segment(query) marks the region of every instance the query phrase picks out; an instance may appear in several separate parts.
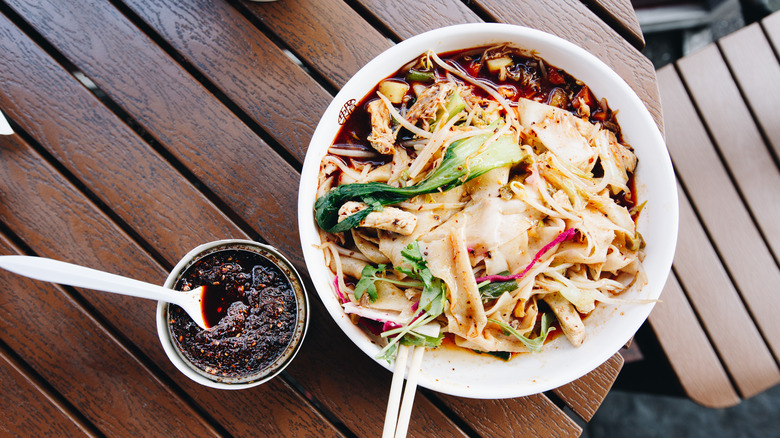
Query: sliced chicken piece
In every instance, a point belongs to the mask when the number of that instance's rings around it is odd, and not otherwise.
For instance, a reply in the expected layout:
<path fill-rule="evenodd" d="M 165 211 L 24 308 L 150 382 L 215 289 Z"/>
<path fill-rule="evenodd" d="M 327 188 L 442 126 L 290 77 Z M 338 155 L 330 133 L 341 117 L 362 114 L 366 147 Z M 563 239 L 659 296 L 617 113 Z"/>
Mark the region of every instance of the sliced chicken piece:
<path fill-rule="evenodd" d="M 444 106 L 450 93 L 456 88 L 456 84 L 452 82 L 439 82 L 427 88 L 418 96 L 417 100 L 411 107 L 406 115 L 406 119 L 413 124 L 420 120 L 426 121 L 423 126 L 423 130 L 427 128 L 427 122 L 435 117 L 438 110 Z"/>
<path fill-rule="evenodd" d="M 381 154 L 386 155 L 392 154 L 394 151 L 395 135 L 391 127 L 391 115 L 384 101 L 379 98 L 370 102 L 367 106 L 367 110 L 371 116 L 370 119 L 372 127 L 372 132 L 367 138 L 373 148 Z"/>
<path fill-rule="evenodd" d="M 410 235 L 414 230 L 418 218 L 413 214 L 397 208 L 391 207 L 385 207 L 380 211 L 375 211 L 368 214 L 364 220 L 360 222 L 360 227 L 374 228 L 393 232 L 404 235 Z M 339 210 L 339 222 L 352 215 L 369 207 L 365 203 L 350 201 L 344 203 Z"/>
<path fill-rule="evenodd" d="M 544 301 L 548 304 L 555 314 L 562 330 L 569 341 L 576 347 L 580 346 L 583 342 L 585 337 L 585 332 L 584 325 L 580 316 L 575 307 L 559 293 L 555 292 L 544 296 Z"/>

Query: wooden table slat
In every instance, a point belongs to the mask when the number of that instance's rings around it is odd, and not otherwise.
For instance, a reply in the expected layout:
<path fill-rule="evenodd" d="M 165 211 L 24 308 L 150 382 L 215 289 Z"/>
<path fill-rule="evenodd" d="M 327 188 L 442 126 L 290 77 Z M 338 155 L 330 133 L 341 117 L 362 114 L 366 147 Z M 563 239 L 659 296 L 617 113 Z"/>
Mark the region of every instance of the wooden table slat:
<path fill-rule="evenodd" d="M 417 2 L 409 0 L 394 1 L 390 2 L 381 0 L 358 0 L 363 7 L 395 33 L 396 37 L 400 39 L 405 39 L 430 30 L 455 24 L 478 23 L 483 21 L 463 2 L 456 0 L 436 0 L 425 2 Z"/>
<path fill-rule="evenodd" d="M 301 0 L 294 2 L 244 2 L 251 14 L 259 20 L 305 62 L 314 68 L 334 87 L 342 87 L 352 75 L 371 59 L 386 49 L 391 47 L 393 43 L 344 2 L 339 0 Z M 386 2 L 389 7 L 395 2 Z"/>
<path fill-rule="evenodd" d="M 701 319 L 702 324 L 741 393 L 746 398 L 765 390 L 770 385 L 780 381 L 780 371 L 761 335 L 716 254 L 684 193 L 680 190 L 679 196 L 680 214 L 680 224 L 677 251 L 674 262 L 674 267 L 679 276 L 678 280 L 687 293 L 688 298 Z"/>
<path fill-rule="evenodd" d="M 462 418 L 467 420 L 472 429 L 482 436 L 527 436 L 531 430 L 534 436 L 545 437 L 572 436 L 579 436 L 582 432 L 582 428 L 542 394 L 537 394 L 531 396 L 505 400 L 487 400 L 460 398 L 447 395 L 439 396 L 450 408 Z"/>
<path fill-rule="evenodd" d="M 645 47 L 645 40 L 638 20 L 632 4 L 630 0 L 583 0 L 584 4 L 588 5 L 591 9 L 598 8 L 598 13 L 605 14 L 610 18 L 606 21 L 611 25 L 633 45 L 640 50 Z"/>
<path fill-rule="evenodd" d="M 303 265 L 297 231 L 288 225 L 296 210 L 298 174 L 241 121 L 109 4 L 100 3 L 86 13 L 84 7 L 70 3 L 54 2 L 34 7 L 15 1 L 12 6 L 22 12 L 31 23 L 103 90 L 111 96 L 150 133 L 221 199 L 266 238 L 273 238 L 273 245 L 289 255 L 298 266 Z M 116 59 L 109 59 L 100 55 L 105 52 L 126 54 Z M 52 21 L 48 13 L 55 13 L 59 19 Z M 240 174 L 243 178 L 234 178 L 233 174 Z"/>
<path fill-rule="evenodd" d="M 48 388 L 44 388 L 38 378 L 32 376 L 32 371 L 9 355 L 3 347 L 0 351 L 0 391 L 4 395 L 0 404 L 0 435 L 13 436 L 20 430 L 24 430 L 30 436 L 96 436 L 96 431 L 93 425 L 84 422 L 69 408 L 64 406 Z M 11 248 L 4 236 L 0 235 L 0 248 L 7 249 Z"/>
<path fill-rule="evenodd" d="M 720 39 L 718 43 L 746 101 L 752 111 L 752 115 L 758 123 L 774 151 L 776 159 L 780 159 L 780 126 L 777 122 L 776 116 L 780 110 L 780 102 L 775 97 L 780 95 L 780 65 L 777 60 L 776 54 L 759 24 L 753 24 Z M 770 32 L 772 26 L 767 26 Z M 779 29 L 775 32 L 780 32 L 780 24 Z"/>
<path fill-rule="evenodd" d="M 42 159 L 31 155 L 30 158 L 11 160 L 4 165 L 10 166 L 17 162 L 28 163 L 29 168 L 8 170 L 3 175 L 2 182 L 15 182 L 0 186 L 5 208 L 0 211 L 0 219 L 19 235 L 44 235 L 48 238 L 25 242 L 40 255 L 64 260 L 161 284 L 166 272 L 94 206 L 60 176 L 46 166 Z M 273 434 L 286 430 L 316 431 L 317 435 L 335 435 L 335 431 L 323 419 L 302 397 L 278 379 L 251 390 L 239 392 L 212 390 L 194 383 L 173 367 L 161 349 L 155 328 L 155 302 L 112 294 L 90 292 L 84 296 L 106 321 L 111 321 L 125 337 L 137 346 L 174 381 L 213 418 L 223 418 L 226 426 L 240 434 L 249 432 Z M 12 158 L 11 152 L 31 154 L 15 137 L 0 137 L 4 157 Z M 249 409 L 268 413 L 273 422 L 260 417 L 235 414 Z M 18 184 L 36 175 L 37 185 Z M 103 242 L 112 242 L 122 248 L 120 252 Z M 1 278 L 17 278 L 4 271 Z M 56 320 L 68 322 L 67 318 L 61 317 Z M 82 248 L 77 252 L 68 251 L 73 248 Z"/>
<path fill-rule="evenodd" d="M 667 144 L 678 175 L 684 186 L 704 226 L 722 261 L 756 324 L 771 346 L 776 346 L 780 339 L 780 320 L 776 316 L 780 311 L 780 296 L 776 292 L 776 285 L 780 284 L 780 273 L 762 237 L 753 224 L 752 220 L 698 117 L 681 81 L 671 65 L 659 70 L 659 81 L 662 91 L 664 111 L 668 120 L 667 133 Z M 684 286 L 686 279 L 684 275 L 678 278 Z M 780 350 L 773 348 L 776 359 Z M 693 62 L 690 57 L 679 62 Z M 678 252 L 685 249 L 678 245 Z"/>
<path fill-rule="evenodd" d="M 742 96 L 716 46 L 711 45 L 679 65 L 681 74 L 717 149 L 725 160 L 729 170 L 769 246 L 776 254 L 780 254 L 780 193 L 780 173 Z M 727 58 L 732 58 L 731 71 L 760 67 L 754 64 L 742 67 L 735 65 L 743 61 L 737 52 L 748 53 L 761 46 L 758 41 L 744 41 L 743 47 L 749 46 L 754 49 L 748 50 L 722 40 Z M 776 101 L 770 90 L 765 90 L 764 100 Z M 775 62 L 778 72 L 777 92 L 780 96 L 780 66 Z M 768 68 L 773 57 L 762 64 Z M 760 34 L 759 27 L 752 28 Z M 763 87 L 764 83 L 756 82 Z"/>
<path fill-rule="evenodd" d="M 590 421 L 602 402 L 609 392 L 618 375 L 624 363 L 623 358 L 618 352 L 595 370 L 579 379 L 555 389 L 552 391 L 560 398 L 578 415 L 586 421 Z"/>
<path fill-rule="evenodd" d="M 678 282 L 676 276 L 671 274 L 661 295 L 661 302 L 656 305 L 648 320 L 681 384 L 688 396 L 701 405 L 713 408 L 723 408 L 733 406 L 739 403 L 740 399 L 716 353 L 709 341 L 707 334 L 700 324 L 695 313 Z"/>

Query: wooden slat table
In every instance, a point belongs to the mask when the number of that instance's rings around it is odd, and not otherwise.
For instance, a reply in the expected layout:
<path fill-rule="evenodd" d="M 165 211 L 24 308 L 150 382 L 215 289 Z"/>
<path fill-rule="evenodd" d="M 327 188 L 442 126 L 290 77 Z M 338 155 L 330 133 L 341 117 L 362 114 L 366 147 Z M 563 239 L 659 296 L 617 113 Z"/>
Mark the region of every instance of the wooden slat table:
<path fill-rule="evenodd" d="M 367 61 L 399 40 L 436 27 L 465 22 L 496 21 L 536 27 L 574 41 L 604 59 L 634 87 L 662 128 L 661 106 L 652 64 L 637 51 L 644 43 L 627 0 L 564 0 L 398 1 L 282 0 L 272 3 L 214 0 L 0 0 L 0 106 L 17 133 L 0 137 L 0 254 L 30 254 L 60 259 L 160 284 L 178 259 L 197 244 L 221 238 L 248 238 L 269 243 L 286 253 L 305 274 L 295 221 L 298 176 L 308 143 L 321 114 L 339 88 Z M 201 387 L 180 374 L 167 359 L 156 337 L 153 302 L 41 283 L 0 272 L 0 371 L 4 396 L 0 412 L 0 433 L 28 435 L 153 436 L 376 436 L 380 433 L 391 375 L 352 345 L 327 315 L 312 290 L 312 322 L 301 353 L 280 377 L 249 391 L 220 391 Z M 412 436 L 530 435 L 541 436 L 578 436 L 582 430 L 574 416 L 590 421 L 624 363 L 618 354 L 589 375 L 548 393 L 510 400 L 470 400 L 420 390 L 409 431 Z"/>
<path fill-rule="evenodd" d="M 665 119 L 667 144 L 677 172 L 680 189 L 680 230 L 673 277 L 663 293 L 664 303 L 656 307 L 649 320 L 688 396 L 705 406 L 722 407 L 733 405 L 779 383 L 780 339 L 780 270 L 777 265 L 780 252 L 780 173 L 778 165 L 780 138 L 780 102 L 780 67 L 776 53 L 780 43 L 780 15 L 775 14 L 758 23 L 740 30 L 658 72 Z"/>

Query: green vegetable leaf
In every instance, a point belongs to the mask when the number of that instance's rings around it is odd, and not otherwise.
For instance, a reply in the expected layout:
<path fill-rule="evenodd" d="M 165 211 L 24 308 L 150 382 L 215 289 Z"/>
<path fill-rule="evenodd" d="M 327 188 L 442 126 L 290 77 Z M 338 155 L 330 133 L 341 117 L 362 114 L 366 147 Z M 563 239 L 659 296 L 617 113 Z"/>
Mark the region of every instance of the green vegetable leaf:
<path fill-rule="evenodd" d="M 435 78 L 434 72 L 430 71 L 426 71 L 411 69 L 407 72 L 406 79 L 407 81 L 418 82 L 432 82 Z"/>
<path fill-rule="evenodd" d="M 412 268 L 396 267 L 398 271 L 423 282 L 423 289 L 420 301 L 420 308 L 424 309 L 430 316 L 437 316 L 443 313 L 446 299 L 444 284 L 442 280 L 434 277 L 422 255 L 418 241 L 413 241 L 407 247 L 402 250 L 401 254 L 404 259 Z"/>
<path fill-rule="evenodd" d="M 446 123 L 466 108 L 466 103 L 460 94 L 453 90 L 448 97 L 447 101 L 443 108 L 440 108 L 435 117 L 435 119 L 431 125 L 431 131 L 435 130 L 440 124 Z"/>
<path fill-rule="evenodd" d="M 492 169 L 520 162 L 524 157 L 524 153 L 511 135 L 501 136 L 485 150 L 480 151 L 481 146 L 490 138 L 491 134 L 483 134 L 454 142 L 448 147 L 442 162 L 438 168 L 420 183 L 407 187 L 396 187 L 377 182 L 346 184 L 337 187 L 316 200 L 314 208 L 315 218 L 320 227 L 327 232 L 336 233 L 346 231 L 359 225 L 367 215 L 383 206 L 398 203 L 417 195 L 448 190 L 483 174 Z M 338 210 L 346 201 L 356 201 L 364 203 L 369 207 L 347 217 L 339 223 L 338 218 Z"/>
<path fill-rule="evenodd" d="M 386 265 L 381 264 L 375 267 L 370 265 L 366 265 L 361 272 L 361 278 L 356 285 L 354 291 L 354 295 L 357 300 L 360 300 L 364 293 L 368 293 L 370 302 L 375 302 L 378 296 L 375 282 L 382 278 L 377 275 L 386 271 Z"/>
<path fill-rule="evenodd" d="M 499 281 L 489 282 L 479 285 L 479 290 L 483 303 L 486 303 L 501 296 L 504 292 L 512 292 L 518 288 L 517 282 L 513 280 L 501 282 Z M 506 276 L 510 275 L 509 271 L 503 271 L 497 275 Z"/>
<path fill-rule="evenodd" d="M 506 334 L 511 334 L 521 341 L 531 352 L 540 352 L 547 337 L 551 331 L 556 330 L 551 325 L 553 318 L 549 313 L 543 313 L 541 320 L 541 326 L 540 335 L 535 338 L 531 339 L 521 334 L 510 325 L 502 321 L 492 319 L 488 319 L 488 321 L 500 326 Z"/>
<path fill-rule="evenodd" d="M 377 358 L 391 361 L 397 351 L 397 344 L 431 347 L 438 347 L 444 338 L 442 332 L 436 337 L 427 336 L 414 331 L 415 329 L 433 321 L 443 313 L 446 302 L 445 284 L 441 279 L 434 277 L 427 265 L 419 245 L 419 241 L 413 241 L 402 250 L 401 254 L 408 267 L 401 266 L 395 267 L 396 270 L 405 274 L 411 278 L 422 282 L 422 293 L 419 306 L 420 310 L 417 318 L 402 327 L 385 331 L 380 336 L 388 338 L 392 337 L 387 344 L 380 352 Z"/>
<path fill-rule="evenodd" d="M 398 348 L 398 343 L 389 344 L 382 350 L 380 352 L 376 357 L 378 359 L 384 360 L 391 363 L 395 356 Z"/>
<path fill-rule="evenodd" d="M 402 345 L 411 346 L 420 346 L 428 348 L 435 348 L 441 345 L 444 337 L 444 333 L 440 333 L 437 337 L 428 336 L 416 333 L 412 331 L 408 333 L 399 341 Z"/>

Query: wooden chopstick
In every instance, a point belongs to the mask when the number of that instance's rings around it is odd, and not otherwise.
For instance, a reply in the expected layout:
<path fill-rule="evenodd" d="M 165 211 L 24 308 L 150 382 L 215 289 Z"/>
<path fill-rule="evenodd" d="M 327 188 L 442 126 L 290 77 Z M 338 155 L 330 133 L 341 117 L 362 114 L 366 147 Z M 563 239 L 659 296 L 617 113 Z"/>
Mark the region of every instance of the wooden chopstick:
<path fill-rule="evenodd" d="M 382 438 L 405 438 L 407 433 L 419 374 L 421 370 L 423 355 L 427 349 L 423 346 L 411 347 L 400 345 L 396 356 L 393 375 L 383 431 Z M 418 333 L 434 337 L 439 336 L 441 328 L 438 323 L 432 322 L 417 328 Z M 401 397 L 402 387 L 408 357 L 411 353 L 412 358 L 405 388 L 403 392 L 403 401 Z"/>
<path fill-rule="evenodd" d="M 393 438 L 397 424 L 402 388 L 407 361 L 409 354 L 409 347 L 402 345 L 399 348 L 395 361 L 394 370 L 388 402 L 383 431 L 382 438 Z"/>
<path fill-rule="evenodd" d="M 408 377 L 405 387 L 396 429 L 395 438 L 405 438 L 407 434 L 414 399 L 416 392 L 417 382 L 422 361 L 423 355 L 425 352 L 425 347 L 413 347 L 413 354 Z"/>

